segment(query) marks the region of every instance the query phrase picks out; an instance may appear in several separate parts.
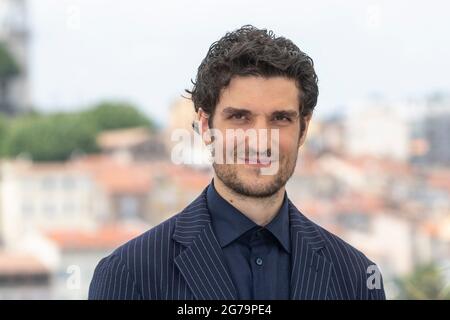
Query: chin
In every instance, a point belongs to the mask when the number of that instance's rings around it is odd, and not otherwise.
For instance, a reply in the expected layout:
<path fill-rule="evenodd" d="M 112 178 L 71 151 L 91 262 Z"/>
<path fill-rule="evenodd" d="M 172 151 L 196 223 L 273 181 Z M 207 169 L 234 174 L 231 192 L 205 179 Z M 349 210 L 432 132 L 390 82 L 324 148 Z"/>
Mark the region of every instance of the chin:
<path fill-rule="evenodd" d="M 280 172 L 273 175 L 265 175 L 261 173 L 261 168 L 253 167 L 242 165 L 225 166 L 217 165 L 214 168 L 219 179 L 228 187 L 238 193 L 252 197 L 267 197 L 274 194 L 284 185 L 282 181 L 283 179 Z"/>
<path fill-rule="evenodd" d="M 261 175 L 258 173 L 245 172 L 245 173 L 238 172 L 238 176 L 241 184 L 245 187 L 245 189 L 254 194 L 263 194 L 272 189 L 276 188 L 277 180 L 277 176 L 273 175 Z"/>
<path fill-rule="evenodd" d="M 256 180 L 263 181 L 271 181 L 276 176 L 274 175 L 265 175 L 261 174 L 261 172 L 259 168 L 239 168 L 236 172 L 237 176 L 243 180 L 248 182 L 249 183 Z"/>

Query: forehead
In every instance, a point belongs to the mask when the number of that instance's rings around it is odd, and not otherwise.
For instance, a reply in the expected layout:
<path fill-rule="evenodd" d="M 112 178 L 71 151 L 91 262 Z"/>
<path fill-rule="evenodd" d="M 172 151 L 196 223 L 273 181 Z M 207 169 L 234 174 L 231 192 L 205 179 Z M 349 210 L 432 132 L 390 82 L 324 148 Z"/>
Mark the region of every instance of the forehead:
<path fill-rule="evenodd" d="M 268 78 L 257 76 L 234 76 L 231 80 L 228 86 L 222 90 L 216 110 L 216 113 L 227 107 L 245 108 L 253 112 L 268 112 L 276 110 L 294 110 L 298 111 L 299 103 L 299 89 L 296 84 L 295 80 L 284 77 L 268 77 Z"/>

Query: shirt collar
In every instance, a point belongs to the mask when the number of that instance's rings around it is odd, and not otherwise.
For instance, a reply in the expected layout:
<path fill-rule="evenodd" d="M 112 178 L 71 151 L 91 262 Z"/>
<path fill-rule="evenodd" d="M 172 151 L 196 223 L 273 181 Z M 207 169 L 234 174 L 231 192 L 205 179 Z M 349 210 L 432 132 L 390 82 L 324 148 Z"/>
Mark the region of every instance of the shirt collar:
<path fill-rule="evenodd" d="M 213 227 L 222 248 L 226 246 L 257 225 L 222 197 L 216 190 L 214 186 L 214 180 L 213 178 L 207 189 L 207 204 L 211 217 Z M 290 235 L 288 203 L 287 193 L 285 192 L 281 208 L 277 214 L 266 227 L 277 239 L 286 251 L 290 253 Z"/>

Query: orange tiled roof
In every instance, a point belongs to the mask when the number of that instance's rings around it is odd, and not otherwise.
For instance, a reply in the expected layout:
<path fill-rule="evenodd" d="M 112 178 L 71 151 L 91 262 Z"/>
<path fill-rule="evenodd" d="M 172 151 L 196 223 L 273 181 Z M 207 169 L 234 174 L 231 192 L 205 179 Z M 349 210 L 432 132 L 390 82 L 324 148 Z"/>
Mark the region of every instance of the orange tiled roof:
<path fill-rule="evenodd" d="M 29 254 L 25 254 L 4 252 L 0 252 L 0 275 L 21 274 L 28 274 L 47 273 L 50 271 L 34 256 Z"/>
<path fill-rule="evenodd" d="M 212 178 L 212 172 L 206 171 L 201 170 L 187 166 L 180 165 L 176 165 L 168 162 L 156 164 L 152 165 L 152 171 L 160 173 L 167 177 L 173 182 L 186 189 L 189 190 L 193 189 L 196 190 L 202 189 L 208 185 Z"/>
<path fill-rule="evenodd" d="M 110 249 L 115 248 L 143 233 L 147 229 L 143 226 L 141 227 L 133 227 L 117 225 L 108 225 L 92 231 L 80 230 L 68 230 L 64 229 L 47 231 L 45 234 L 48 238 L 56 243 L 61 249 Z"/>
<path fill-rule="evenodd" d="M 342 158 L 342 160 L 356 167 L 361 169 L 374 168 L 379 170 L 387 174 L 394 173 L 398 175 L 403 174 L 408 175 L 414 172 L 412 166 L 405 162 L 384 158 L 376 157 L 368 155 L 363 155 L 361 156 L 346 156 Z"/>
<path fill-rule="evenodd" d="M 130 128 L 111 130 L 104 131 L 99 134 L 96 139 L 99 146 L 106 149 L 113 148 L 124 148 L 129 147 L 140 144 L 150 139 L 150 133 L 148 129 L 141 127 L 136 128 Z"/>
<path fill-rule="evenodd" d="M 97 154 L 90 154 L 77 159 L 64 162 L 50 162 L 25 164 L 21 163 L 17 163 L 16 168 L 19 172 L 28 174 L 39 173 L 54 173 L 69 172 L 87 174 L 91 176 L 109 193 L 147 193 L 151 188 L 151 180 L 152 174 L 150 165 L 145 163 L 128 163 L 122 162 L 109 155 Z"/>
<path fill-rule="evenodd" d="M 345 212 L 349 212 L 356 211 L 364 213 L 372 214 L 384 209 L 386 206 L 384 200 L 380 197 L 368 194 L 360 193 L 353 192 L 338 199 L 333 203 L 333 209 L 337 211 Z"/>
<path fill-rule="evenodd" d="M 109 193 L 145 193 L 150 191 L 151 187 L 151 167 L 148 165 L 140 163 L 123 163 L 110 156 L 104 155 L 90 155 L 74 161 L 73 166 L 79 168 L 89 171 L 100 185 Z"/>
<path fill-rule="evenodd" d="M 435 170 L 430 173 L 427 179 L 428 184 L 433 187 L 437 188 L 441 188 L 446 190 L 450 192 L 450 170 L 446 169 L 442 169 L 438 170 Z"/>

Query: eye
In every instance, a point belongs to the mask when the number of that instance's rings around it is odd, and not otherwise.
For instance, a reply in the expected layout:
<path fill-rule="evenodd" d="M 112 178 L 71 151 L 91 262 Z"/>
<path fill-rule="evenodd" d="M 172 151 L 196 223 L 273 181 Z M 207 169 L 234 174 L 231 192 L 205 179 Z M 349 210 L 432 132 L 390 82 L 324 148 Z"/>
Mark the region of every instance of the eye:
<path fill-rule="evenodd" d="M 235 113 L 237 114 L 232 114 L 229 118 L 229 119 L 238 120 L 247 120 L 247 118 L 244 114 L 240 113 Z"/>
<path fill-rule="evenodd" d="M 284 115 L 277 115 L 274 117 L 274 121 L 286 122 L 290 122 L 293 120 L 289 117 Z"/>

